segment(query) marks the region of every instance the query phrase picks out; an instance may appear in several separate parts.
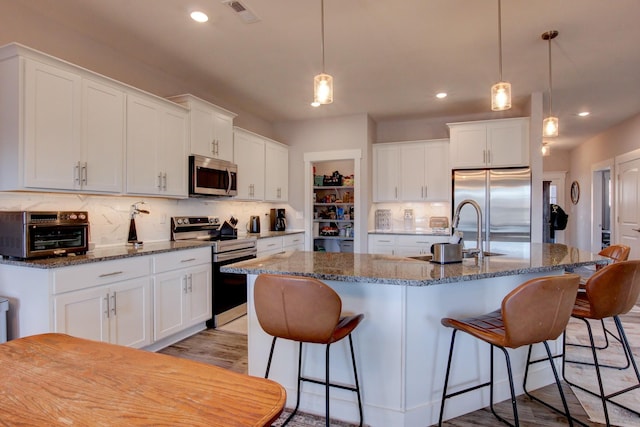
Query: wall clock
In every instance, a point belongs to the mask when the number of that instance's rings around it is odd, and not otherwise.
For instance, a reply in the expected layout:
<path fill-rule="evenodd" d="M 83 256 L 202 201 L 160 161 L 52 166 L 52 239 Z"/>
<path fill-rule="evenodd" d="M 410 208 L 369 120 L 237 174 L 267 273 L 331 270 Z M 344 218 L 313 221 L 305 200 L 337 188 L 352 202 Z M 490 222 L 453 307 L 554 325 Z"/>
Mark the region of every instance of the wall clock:
<path fill-rule="evenodd" d="M 574 205 L 578 203 L 580 195 L 580 189 L 579 184 L 577 181 L 573 181 L 571 185 L 571 192 L 570 190 L 571 196 L 571 200 Z"/>

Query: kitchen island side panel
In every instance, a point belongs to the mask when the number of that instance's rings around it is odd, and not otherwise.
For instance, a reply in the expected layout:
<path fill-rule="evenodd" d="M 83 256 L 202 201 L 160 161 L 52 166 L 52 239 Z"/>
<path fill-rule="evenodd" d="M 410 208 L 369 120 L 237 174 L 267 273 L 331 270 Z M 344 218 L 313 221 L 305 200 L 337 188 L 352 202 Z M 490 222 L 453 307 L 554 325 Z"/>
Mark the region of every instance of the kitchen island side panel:
<path fill-rule="evenodd" d="M 359 377 L 362 388 L 364 423 L 371 426 L 426 426 L 437 422 L 451 330 L 440 325 L 441 317 L 475 315 L 495 310 L 508 292 L 528 279 L 551 273 L 532 273 L 422 287 L 417 287 L 336 281 L 325 281 L 342 297 L 344 313 L 364 313 L 365 319 L 353 333 Z M 467 337 L 458 339 L 451 383 L 454 387 L 486 380 L 489 370 L 489 346 Z M 251 274 L 248 278 L 249 286 L 249 375 L 264 376 L 271 338 L 262 331 L 256 317 L 253 302 L 253 286 L 256 276 Z M 296 388 L 297 345 L 291 341 L 278 340 L 270 377 L 283 385 L 288 391 L 288 407 L 295 406 Z M 357 423 L 358 416 L 355 394 L 347 391 L 331 389 L 331 417 Z M 465 396 L 447 401 L 446 419 L 488 406 L 488 392 L 478 391 Z M 352 382 L 347 340 L 332 345 L 331 360 L 332 381 Z M 318 414 L 324 414 L 324 390 L 323 386 L 303 384 L 300 410 Z M 307 344 L 304 351 L 303 364 L 306 374 L 320 378 L 324 378 L 324 346 Z M 506 400 L 509 396 L 502 354 L 496 354 L 497 400 Z M 517 382 L 521 383 L 526 352 L 521 349 L 511 353 Z M 541 365 L 532 375 L 532 384 L 537 387 L 551 383 L 550 369 Z M 563 270 L 558 270 L 550 274 L 562 274 Z"/>

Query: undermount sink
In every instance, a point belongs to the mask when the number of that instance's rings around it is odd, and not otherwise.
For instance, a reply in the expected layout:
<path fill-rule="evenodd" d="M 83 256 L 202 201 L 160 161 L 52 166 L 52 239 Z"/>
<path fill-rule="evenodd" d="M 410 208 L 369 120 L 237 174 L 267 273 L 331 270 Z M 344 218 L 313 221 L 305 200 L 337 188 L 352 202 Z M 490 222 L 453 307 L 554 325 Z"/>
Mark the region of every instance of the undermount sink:
<path fill-rule="evenodd" d="M 463 250 L 463 258 L 472 258 L 477 256 L 479 251 L 475 250 Z M 505 254 L 495 252 L 491 252 L 483 251 L 483 256 L 501 256 Z"/>

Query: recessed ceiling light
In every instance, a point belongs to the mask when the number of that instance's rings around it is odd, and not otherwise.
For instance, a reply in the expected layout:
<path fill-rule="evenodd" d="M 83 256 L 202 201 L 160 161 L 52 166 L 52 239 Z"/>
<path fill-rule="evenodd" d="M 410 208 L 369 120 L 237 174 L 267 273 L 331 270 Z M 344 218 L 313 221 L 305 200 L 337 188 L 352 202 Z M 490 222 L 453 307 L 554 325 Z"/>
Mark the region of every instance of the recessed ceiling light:
<path fill-rule="evenodd" d="M 198 11 L 192 11 L 190 15 L 193 20 L 197 22 L 202 23 L 207 22 L 209 18 L 208 17 L 204 12 Z"/>
<path fill-rule="evenodd" d="M 437 93 L 436 96 L 438 99 L 442 99 L 447 97 L 447 93 L 445 92 L 439 92 L 441 93 Z"/>
<path fill-rule="evenodd" d="M 590 112 L 586 111 L 582 111 L 584 112 L 580 112 L 579 111 L 578 116 L 583 117 L 589 116 L 590 114 Z"/>

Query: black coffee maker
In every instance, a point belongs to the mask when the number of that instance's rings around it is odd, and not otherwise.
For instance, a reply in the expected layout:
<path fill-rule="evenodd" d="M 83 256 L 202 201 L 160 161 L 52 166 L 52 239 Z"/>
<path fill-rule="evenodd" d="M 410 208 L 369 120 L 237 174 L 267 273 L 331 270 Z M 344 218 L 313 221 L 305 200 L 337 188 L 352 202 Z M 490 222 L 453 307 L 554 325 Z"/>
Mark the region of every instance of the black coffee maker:
<path fill-rule="evenodd" d="M 280 209 L 270 209 L 270 231 L 285 231 L 286 227 L 286 210 L 282 208 Z"/>

